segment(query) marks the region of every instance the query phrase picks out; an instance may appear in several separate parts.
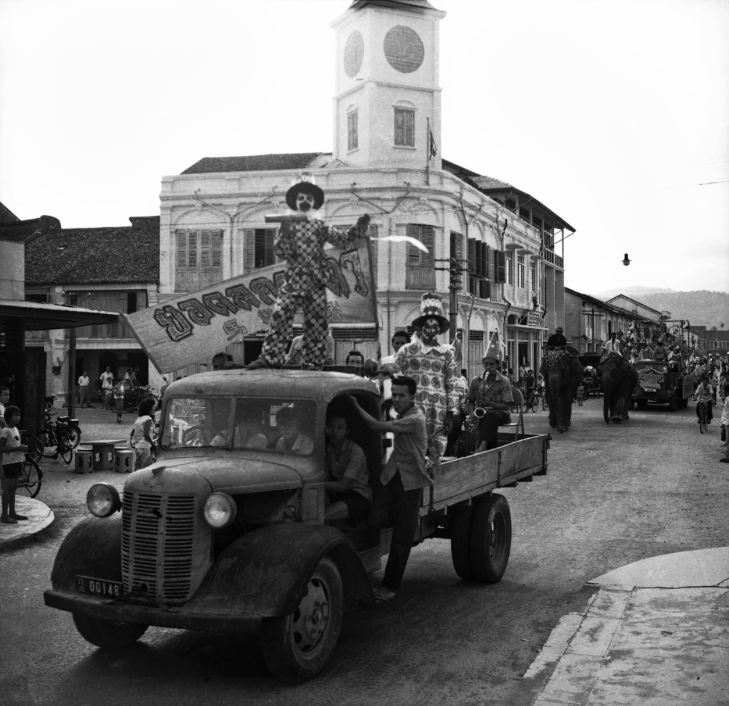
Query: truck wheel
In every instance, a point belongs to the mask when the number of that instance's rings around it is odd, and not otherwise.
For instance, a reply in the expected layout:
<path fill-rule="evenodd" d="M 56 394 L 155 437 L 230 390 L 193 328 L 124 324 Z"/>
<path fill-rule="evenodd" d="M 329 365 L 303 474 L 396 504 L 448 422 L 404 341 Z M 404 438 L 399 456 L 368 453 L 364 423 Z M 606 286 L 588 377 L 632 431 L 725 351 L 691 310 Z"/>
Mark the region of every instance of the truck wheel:
<path fill-rule="evenodd" d="M 124 622 L 112 622 L 73 613 L 73 619 L 78 632 L 89 642 L 101 648 L 111 649 L 124 647 L 133 644 L 144 634 L 149 626 L 140 624 Z"/>
<path fill-rule="evenodd" d="M 673 396 L 669 401 L 669 410 L 672 411 L 676 411 L 678 407 L 678 401 L 677 397 Z"/>
<path fill-rule="evenodd" d="M 496 583 L 501 579 L 505 572 L 509 560 L 512 532 L 512 526 L 509 506 L 505 496 L 494 494 L 481 499 L 474 510 L 471 531 L 471 567 L 474 579 L 482 583 Z"/>
<path fill-rule="evenodd" d="M 333 561 L 325 557 L 320 562 L 309 581 L 306 594 L 293 614 L 281 617 L 263 618 L 261 644 L 264 659 L 268 668 L 274 676 L 284 681 L 298 683 L 314 677 L 325 667 L 337 643 L 342 623 L 343 609 L 343 590 L 342 581 L 337 567 Z"/>
<path fill-rule="evenodd" d="M 466 581 L 474 580 L 471 568 L 471 546 L 470 538 L 473 510 L 473 505 L 454 507 L 451 525 L 451 553 L 454 570 L 460 578 Z"/>

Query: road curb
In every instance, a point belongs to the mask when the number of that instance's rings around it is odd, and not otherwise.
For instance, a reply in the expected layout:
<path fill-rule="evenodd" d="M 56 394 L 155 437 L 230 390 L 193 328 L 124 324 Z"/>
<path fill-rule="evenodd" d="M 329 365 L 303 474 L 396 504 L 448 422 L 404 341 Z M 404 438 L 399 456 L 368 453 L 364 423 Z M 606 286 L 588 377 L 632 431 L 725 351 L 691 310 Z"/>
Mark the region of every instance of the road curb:
<path fill-rule="evenodd" d="M 12 551 L 38 538 L 48 531 L 55 519 L 55 515 L 49 507 L 42 502 L 31 498 L 24 498 L 16 495 L 16 508 L 19 514 L 27 515 L 29 520 L 20 522 L 16 525 L 0 525 L 0 554 Z"/>

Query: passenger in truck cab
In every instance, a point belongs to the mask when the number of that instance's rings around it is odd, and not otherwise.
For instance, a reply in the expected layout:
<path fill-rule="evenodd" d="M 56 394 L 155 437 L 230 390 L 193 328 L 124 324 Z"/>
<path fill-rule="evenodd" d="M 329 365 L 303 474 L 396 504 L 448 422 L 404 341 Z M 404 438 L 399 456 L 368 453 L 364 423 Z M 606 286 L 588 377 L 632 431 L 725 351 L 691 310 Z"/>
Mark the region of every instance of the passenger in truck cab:
<path fill-rule="evenodd" d="M 350 416 L 344 411 L 333 410 L 327 413 L 326 426 L 326 443 L 325 457 L 327 480 L 324 485 L 328 494 L 325 521 L 348 520 L 355 527 L 368 518 L 370 510 L 372 493 L 369 483 L 369 474 L 366 459 L 361 447 L 348 438 L 351 428 Z"/>
<path fill-rule="evenodd" d="M 281 436 L 276 443 L 275 450 L 302 455 L 309 455 L 314 449 L 314 440 L 301 432 L 300 429 L 302 425 L 298 412 L 292 407 L 284 407 L 276 413 L 276 426 L 281 431 Z"/>

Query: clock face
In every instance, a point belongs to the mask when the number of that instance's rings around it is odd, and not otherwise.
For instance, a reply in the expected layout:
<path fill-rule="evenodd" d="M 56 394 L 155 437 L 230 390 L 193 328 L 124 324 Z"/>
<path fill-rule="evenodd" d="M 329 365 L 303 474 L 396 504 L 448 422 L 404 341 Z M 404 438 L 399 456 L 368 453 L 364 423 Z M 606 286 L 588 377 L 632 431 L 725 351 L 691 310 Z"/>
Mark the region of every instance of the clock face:
<path fill-rule="evenodd" d="M 388 62 L 393 68 L 402 73 L 412 73 L 420 67 L 424 58 L 424 45 L 416 32 L 407 26 L 399 25 L 390 29 L 387 33 L 384 40 L 384 52 Z"/>
<path fill-rule="evenodd" d="M 351 33 L 347 39 L 344 50 L 344 66 L 346 74 L 351 78 L 355 77 L 361 69 L 364 53 L 364 43 L 363 38 L 360 32 L 355 30 Z"/>

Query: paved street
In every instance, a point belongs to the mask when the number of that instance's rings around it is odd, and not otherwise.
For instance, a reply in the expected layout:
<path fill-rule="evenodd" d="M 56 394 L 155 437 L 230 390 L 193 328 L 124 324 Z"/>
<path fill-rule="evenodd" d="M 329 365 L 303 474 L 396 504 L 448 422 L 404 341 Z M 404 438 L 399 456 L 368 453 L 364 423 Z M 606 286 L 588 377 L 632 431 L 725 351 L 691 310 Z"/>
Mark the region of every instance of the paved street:
<path fill-rule="evenodd" d="M 727 545 L 726 509 L 729 498 L 729 471 L 719 462 L 719 430 L 716 421 L 702 437 L 692 408 L 672 413 L 661 407 L 631 413 L 631 421 L 621 426 L 602 422 L 602 400 L 589 400 L 584 407 L 575 407 L 572 432 L 553 435 L 548 476 L 506 491 L 515 527 L 511 558 L 504 580 L 492 587 L 461 583 L 451 567 L 449 542 L 432 539 L 414 550 L 399 597 L 385 607 L 346 617 L 337 652 L 323 675 L 300 687 L 283 686 L 268 676 L 257 646 L 257 625 L 234 637 L 150 628 L 138 645 L 121 653 L 104 653 L 85 642 L 75 630 L 69 614 L 43 607 L 42 592 L 48 585 L 54 555 L 64 535 L 85 514 L 84 495 L 90 483 L 105 479 L 121 487 L 124 477 L 113 473 L 78 474 L 49 462 L 40 499 L 52 508 L 57 519 L 43 538 L 0 555 L 0 631 L 4 643 L 0 687 L 0 703 L 64 705 L 251 703 L 262 704 L 530 704 L 532 700 L 521 679 L 564 614 L 584 611 L 596 589 L 584 587 L 588 580 L 629 563 L 657 555 Z M 101 412 L 79 410 L 85 436 L 126 436 L 134 418 L 126 414 L 124 426 L 87 426 Z M 548 433 L 547 414 L 527 414 L 527 432 Z"/>

